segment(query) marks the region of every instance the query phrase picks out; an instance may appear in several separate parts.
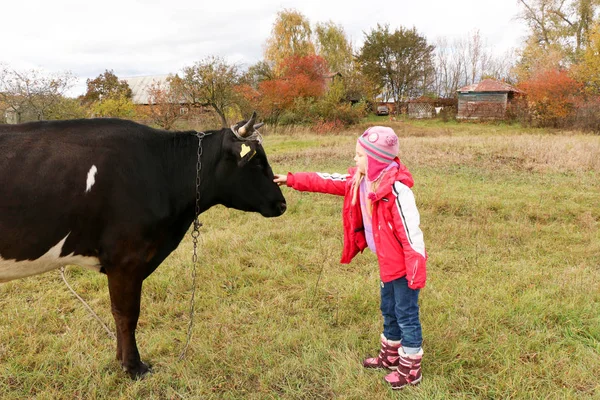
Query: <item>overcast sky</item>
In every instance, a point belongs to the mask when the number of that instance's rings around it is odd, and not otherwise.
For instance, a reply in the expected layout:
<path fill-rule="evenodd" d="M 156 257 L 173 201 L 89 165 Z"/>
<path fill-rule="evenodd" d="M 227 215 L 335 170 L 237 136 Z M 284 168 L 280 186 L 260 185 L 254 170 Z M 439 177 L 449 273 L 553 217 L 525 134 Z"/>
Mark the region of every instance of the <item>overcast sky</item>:
<path fill-rule="evenodd" d="M 2 2 L 0 21 L 0 62 L 16 69 L 40 68 L 49 72 L 71 71 L 80 78 L 77 86 L 70 93 L 76 95 L 85 92 L 85 79 L 95 77 L 107 69 L 112 69 L 120 77 L 175 73 L 209 55 L 220 55 L 229 61 L 248 66 L 262 59 L 265 41 L 269 36 L 278 11 L 285 9 L 295 9 L 305 15 L 311 23 L 331 21 L 342 26 L 356 47 L 362 45 L 365 31 L 369 31 L 378 24 L 389 23 L 391 29 L 401 26 L 414 27 L 432 42 L 438 37 L 463 38 L 477 28 L 490 46 L 490 50 L 499 55 L 511 48 L 519 47 L 525 34 L 524 24 L 514 18 L 519 9 L 516 0 L 282 0 L 209 1 L 199 0 L 151 0 L 143 1 L 121 0 L 84 1 L 78 0 L 22 0 Z"/>

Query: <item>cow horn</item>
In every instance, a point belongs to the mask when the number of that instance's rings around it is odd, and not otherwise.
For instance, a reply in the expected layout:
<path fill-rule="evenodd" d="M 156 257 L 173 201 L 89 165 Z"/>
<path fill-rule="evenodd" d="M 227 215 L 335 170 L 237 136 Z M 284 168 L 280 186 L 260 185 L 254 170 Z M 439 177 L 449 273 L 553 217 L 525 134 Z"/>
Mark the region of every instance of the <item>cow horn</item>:
<path fill-rule="evenodd" d="M 241 137 L 245 137 L 251 134 L 252 134 L 253 130 L 254 123 L 256 119 L 256 111 L 254 111 L 251 117 L 247 122 L 247 123 L 240 128 L 239 127 L 238 132 Z"/>
<path fill-rule="evenodd" d="M 264 122 L 260 122 L 262 123 L 255 124 L 253 127 L 253 130 L 257 130 L 258 129 L 264 125 Z"/>

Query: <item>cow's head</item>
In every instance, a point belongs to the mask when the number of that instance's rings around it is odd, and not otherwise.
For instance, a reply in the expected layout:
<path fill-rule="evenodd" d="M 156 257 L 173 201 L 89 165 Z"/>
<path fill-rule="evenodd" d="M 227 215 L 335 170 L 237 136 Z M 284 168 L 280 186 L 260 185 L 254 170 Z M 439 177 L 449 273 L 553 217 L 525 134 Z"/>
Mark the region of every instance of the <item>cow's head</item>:
<path fill-rule="evenodd" d="M 223 156 L 217 165 L 216 173 L 219 197 L 219 202 L 225 206 L 245 211 L 255 211 L 266 217 L 275 217 L 284 213 L 286 209 L 286 201 L 278 185 L 273 182 L 274 176 L 261 143 L 262 139 L 257 129 L 264 124 L 255 124 L 256 118 L 255 112 L 249 120 L 240 122 L 228 129 L 223 136 Z"/>

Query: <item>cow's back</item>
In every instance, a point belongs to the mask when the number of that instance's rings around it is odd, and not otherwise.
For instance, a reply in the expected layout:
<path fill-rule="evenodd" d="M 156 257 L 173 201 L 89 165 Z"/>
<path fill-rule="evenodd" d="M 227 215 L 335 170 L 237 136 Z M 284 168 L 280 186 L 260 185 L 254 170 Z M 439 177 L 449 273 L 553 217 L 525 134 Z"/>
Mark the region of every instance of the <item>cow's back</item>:
<path fill-rule="evenodd" d="M 0 259 L 33 260 L 43 256 L 51 249 L 63 241 L 61 247 L 63 255 L 72 251 L 77 254 L 92 255 L 98 252 L 99 239 L 107 225 L 118 219 L 131 218 L 136 209 L 135 202 L 148 194 L 144 182 L 158 179 L 156 161 L 151 157 L 158 141 L 166 139 L 166 134 L 129 121 L 97 119 L 32 123 L 0 126 Z"/>

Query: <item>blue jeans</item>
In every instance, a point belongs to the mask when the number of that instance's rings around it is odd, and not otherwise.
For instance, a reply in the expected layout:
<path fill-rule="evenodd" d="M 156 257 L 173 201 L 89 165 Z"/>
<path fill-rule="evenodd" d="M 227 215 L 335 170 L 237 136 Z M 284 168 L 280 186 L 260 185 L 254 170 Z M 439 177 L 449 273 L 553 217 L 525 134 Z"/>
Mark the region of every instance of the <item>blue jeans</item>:
<path fill-rule="evenodd" d="M 389 340 L 402 340 L 402 347 L 413 348 L 420 348 L 422 344 L 422 333 L 421 324 L 419 318 L 419 310 L 418 301 L 419 289 L 415 290 L 408 287 L 407 278 L 403 277 L 387 283 L 381 283 L 381 304 L 380 308 L 384 319 L 383 328 L 383 334 Z"/>

